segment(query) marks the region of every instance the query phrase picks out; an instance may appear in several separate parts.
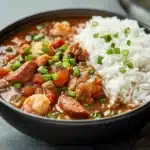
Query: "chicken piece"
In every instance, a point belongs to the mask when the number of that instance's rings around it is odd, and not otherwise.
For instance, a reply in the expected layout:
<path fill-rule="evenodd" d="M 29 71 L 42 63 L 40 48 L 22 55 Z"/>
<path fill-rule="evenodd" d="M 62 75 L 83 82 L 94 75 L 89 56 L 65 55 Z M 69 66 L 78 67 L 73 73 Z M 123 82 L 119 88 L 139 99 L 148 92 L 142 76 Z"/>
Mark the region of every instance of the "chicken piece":
<path fill-rule="evenodd" d="M 37 57 L 36 61 L 39 67 L 40 66 L 46 65 L 46 64 L 50 58 L 50 56 L 46 54 L 40 56 L 38 57 Z"/>
<path fill-rule="evenodd" d="M 62 110 L 69 116 L 75 118 L 81 119 L 84 118 L 88 118 L 89 116 L 89 112 L 76 100 L 70 97 L 63 95 L 61 95 L 58 100 L 59 101 L 59 105 Z"/>
<path fill-rule="evenodd" d="M 9 88 L 9 83 L 5 80 L 4 79 L 0 79 L 0 93 L 7 91 L 8 86 Z"/>
<path fill-rule="evenodd" d="M 50 108 L 50 102 L 48 98 L 49 97 L 47 97 L 43 94 L 35 94 L 25 99 L 24 104 L 23 102 L 22 110 L 26 112 L 35 114 L 40 115 L 42 116 L 47 114 Z"/>
<path fill-rule="evenodd" d="M 72 43 L 74 44 L 70 45 L 69 49 L 65 52 L 68 53 L 75 57 L 76 59 L 80 61 L 84 61 L 88 59 L 88 52 L 84 49 L 81 47 L 79 43 Z"/>

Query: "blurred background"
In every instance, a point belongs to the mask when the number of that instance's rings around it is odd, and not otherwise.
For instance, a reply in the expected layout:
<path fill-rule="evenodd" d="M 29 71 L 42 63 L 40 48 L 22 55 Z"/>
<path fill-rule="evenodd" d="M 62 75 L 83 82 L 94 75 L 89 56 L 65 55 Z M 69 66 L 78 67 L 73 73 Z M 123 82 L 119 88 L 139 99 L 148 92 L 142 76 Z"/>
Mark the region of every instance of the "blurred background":
<path fill-rule="evenodd" d="M 0 30 L 9 24 L 17 20 L 32 14 L 56 9 L 71 8 L 92 8 L 110 11 L 135 18 L 141 21 L 150 26 L 150 13 L 149 15 L 150 7 L 150 0 L 119 0 L 121 1 L 115 0 L 53 0 L 55 1 L 49 0 L 0 0 Z M 52 146 L 48 144 L 41 141 L 38 141 L 27 136 L 21 133 L 9 125 L 0 117 L 0 131 L 1 135 L 0 138 L 0 150 L 66 150 L 64 149 L 73 150 L 93 150 L 98 149 L 105 150 L 113 150 L 111 149 L 120 150 L 150 150 L 150 123 L 137 134 L 122 140 L 110 143 L 100 144 L 88 146 Z M 18 118 L 13 118 L 16 119 Z"/>

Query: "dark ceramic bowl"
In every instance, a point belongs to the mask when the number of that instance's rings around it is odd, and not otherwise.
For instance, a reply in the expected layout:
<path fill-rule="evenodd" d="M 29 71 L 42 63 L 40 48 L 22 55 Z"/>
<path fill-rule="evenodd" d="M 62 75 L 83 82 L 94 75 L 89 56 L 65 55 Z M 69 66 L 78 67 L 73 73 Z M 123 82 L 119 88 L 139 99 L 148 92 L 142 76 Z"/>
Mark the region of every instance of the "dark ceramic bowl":
<path fill-rule="evenodd" d="M 47 141 L 52 144 L 90 144 L 94 142 L 100 142 L 106 140 L 117 138 L 121 136 L 125 135 L 134 131 L 138 131 L 148 122 L 149 114 L 150 114 L 149 103 L 146 103 L 134 110 L 129 113 L 127 113 L 117 116 L 105 119 L 93 120 L 55 120 L 29 114 L 23 112 L 15 108 L 5 101 L 1 99 L 0 104 L 0 113 L 1 117 L 7 121 L 11 125 L 21 132 L 35 138 L 38 138 Z M 0 31 L 0 43 L 1 43 L 12 34 L 23 28 L 28 24 L 35 23 L 39 21 L 49 20 L 64 19 L 72 17 L 78 17 L 89 18 L 94 15 L 97 15 L 105 17 L 112 16 L 116 16 L 119 18 L 124 19 L 125 17 L 112 13 L 104 11 L 99 10 L 83 9 L 70 9 L 66 10 L 59 10 L 47 12 L 42 13 L 25 18 L 19 21 L 12 24 Z M 150 32 L 147 29 L 146 32 Z"/>

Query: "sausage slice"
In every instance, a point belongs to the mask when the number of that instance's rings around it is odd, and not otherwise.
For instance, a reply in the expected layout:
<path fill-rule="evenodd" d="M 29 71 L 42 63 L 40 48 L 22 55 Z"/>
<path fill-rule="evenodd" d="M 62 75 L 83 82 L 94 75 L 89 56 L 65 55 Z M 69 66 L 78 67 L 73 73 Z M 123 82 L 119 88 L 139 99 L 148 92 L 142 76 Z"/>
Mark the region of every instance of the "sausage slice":
<path fill-rule="evenodd" d="M 58 100 L 59 101 L 59 105 L 62 110 L 69 116 L 71 117 L 80 119 L 85 118 L 85 119 L 89 117 L 89 112 L 82 106 L 81 105 L 79 102 L 72 98 L 64 95 L 61 95 Z"/>
<path fill-rule="evenodd" d="M 11 83 L 15 82 L 19 82 L 23 83 L 29 81 L 33 78 L 34 72 L 36 71 L 37 67 L 37 63 L 33 61 L 28 61 L 24 63 L 20 68 L 15 71 L 10 72 L 6 77 L 6 80 Z"/>

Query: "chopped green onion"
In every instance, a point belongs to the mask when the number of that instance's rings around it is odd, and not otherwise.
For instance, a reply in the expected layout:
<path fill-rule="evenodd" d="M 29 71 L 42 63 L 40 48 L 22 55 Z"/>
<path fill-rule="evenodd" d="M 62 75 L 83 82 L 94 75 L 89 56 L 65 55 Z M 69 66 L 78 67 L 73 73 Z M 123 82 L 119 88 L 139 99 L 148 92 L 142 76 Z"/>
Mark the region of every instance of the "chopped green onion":
<path fill-rule="evenodd" d="M 25 40 L 29 42 L 32 41 L 32 36 L 30 35 L 26 35 L 25 38 Z"/>
<path fill-rule="evenodd" d="M 20 55 L 19 57 L 18 55 L 18 60 L 19 62 L 23 62 L 24 60 L 24 58 Z"/>
<path fill-rule="evenodd" d="M 8 47 L 4 50 L 7 52 L 13 52 L 13 48 L 12 47 Z"/>
<path fill-rule="evenodd" d="M 101 116 L 100 112 L 94 112 L 89 115 L 94 119 L 98 119 L 102 117 Z"/>
<path fill-rule="evenodd" d="M 102 64 L 102 61 L 104 57 L 102 56 L 98 56 L 97 60 L 97 64 Z"/>
<path fill-rule="evenodd" d="M 69 60 L 71 65 L 76 65 L 76 59 L 74 58 L 70 58 Z"/>
<path fill-rule="evenodd" d="M 128 61 L 127 64 L 128 68 L 133 69 L 134 67 L 132 62 L 130 61 Z"/>
<path fill-rule="evenodd" d="M 89 110 L 93 109 L 92 108 L 92 105 L 90 104 L 84 104 L 83 106 Z"/>
<path fill-rule="evenodd" d="M 80 77 L 80 71 L 78 67 L 76 66 L 74 67 L 73 68 L 73 75 L 78 77 L 79 75 Z"/>
<path fill-rule="evenodd" d="M 94 27 L 98 26 L 98 22 L 97 21 L 93 21 L 92 24 L 93 28 Z"/>
<path fill-rule="evenodd" d="M 47 114 L 47 117 L 50 118 L 57 119 L 59 114 L 60 113 L 53 113 L 51 112 Z"/>
<path fill-rule="evenodd" d="M 58 74 L 57 73 L 53 73 L 52 76 L 52 80 L 57 80 L 58 76 Z"/>
<path fill-rule="evenodd" d="M 106 102 L 106 98 L 101 98 L 100 101 L 101 103 L 105 104 Z"/>
<path fill-rule="evenodd" d="M 76 92 L 72 91 L 68 91 L 68 96 L 75 97 L 76 97 Z"/>
<path fill-rule="evenodd" d="M 58 62 L 57 63 L 56 61 L 55 66 L 60 67 L 64 66 L 63 65 L 61 61 Z"/>
<path fill-rule="evenodd" d="M 41 66 L 38 68 L 38 72 L 44 74 L 48 74 L 48 70 L 43 66 Z"/>
<path fill-rule="evenodd" d="M 17 61 L 11 65 L 11 70 L 14 71 L 18 69 L 21 65 L 22 64 L 18 61 Z"/>
<path fill-rule="evenodd" d="M 115 48 L 115 45 L 117 44 L 113 43 L 111 44 L 111 48 Z"/>
<path fill-rule="evenodd" d="M 40 24 L 41 25 L 37 25 L 36 28 L 36 29 L 40 30 L 44 28 L 44 25 Z"/>
<path fill-rule="evenodd" d="M 30 51 L 30 47 L 26 47 L 25 49 L 24 47 L 24 51 L 25 55 L 27 55 L 31 53 Z"/>
<path fill-rule="evenodd" d="M 59 55 L 54 55 L 52 58 L 53 61 L 55 62 L 59 61 Z"/>
<path fill-rule="evenodd" d="M 63 63 L 63 67 L 68 68 L 70 67 L 70 63 L 66 61 L 64 62 Z"/>
<path fill-rule="evenodd" d="M 64 59 L 68 58 L 72 58 L 71 54 L 66 54 L 68 55 L 64 55 L 63 58 Z"/>
<path fill-rule="evenodd" d="M 88 72 L 91 76 L 92 75 L 94 74 L 94 70 L 93 69 L 89 69 Z"/>
<path fill-rule="evenodd" d="M 119 68 L 119 70 L 122 74 L 126 73 L 126 69 L 124 67 L 120 67 L 122 68 Z"/>
<path fill-rule="evenodd" d="M 47 47 L 43 47 L 42 50 L 44 53 L 48 53 L 49 52 L 49 48 Z"/>
<path fill-rule="evenodd" d="M 114 48 L 113 51 L 114 54 L 120 54 L 120 48 Z"/>
<path fill-rule="evenodd" d="M 13 85 L 15 89 L 16 88 L 18 89 L 21 88 L 21 84 L 19 83 L 17 83 Z"/>
<path fill-rule="evenodd" d="M 118 38 L 119 37 L 119 33 L 118 32 L 114 34 L 114 38 Z"/>
<path fill-rule="evenodd" d="M 105 42 L 109 43 L 112 39 L 111 35 L 107 34 L 109 35 L 105 35 L 100 38 L 104 38 Z"/>
<path fill-rule="evenodd" d="M 128 56 L 129 52 L 129 50 L 122 50 L 122 55 L 124 56 Z"/>
<path fill-rule="evenodd" d="M 125 29 L 124 32 L 126 37 L 128 37 L 128 36 L 131 31 L 129 27 Z"/>
<path fill-rule="evenodd" d="M 50 66 L 55 62 L 52 60 L 53 59 L 49 60 L 48 61 L 49 66 Z"/>
<path fill-rule="evenodd" d="M 131 45 L 131 41 L 129 39 L 127 42 L 128 47 L 129 46 Z"/>
<path fill-rule="evenodd" d="M 52 77 L 51 74 L 44 74 L 43 76 L 42 74 L 44 81 L 48 81 L 51 80 Z"/>
<path fill-rule="evenodd" d="M 99 33 L 94 33 L 93 36 L 93 38 L 99 38 Z"/>
<path fill-rule="evenodd" d="M 44 34 L 42 33 L 38 33 L 40 34 L 35 35 L 33 38 L 34 41 L 38 41 L 44 38 Z"/>
<path fill-rule="evenodd" d="M 31 55 L 27 55 L 26 57 L 25 55 L 25 60 L 28 61 L 33 60 L 33 56 Z"/>
<path fill-rule="evenodd" d="M 109 55 L 113 54 L 113 50 L 111 49 L 109 49 L 105 52 Z"/>
<path fill-rule="evenodd" d="M 59 49 L 64 52 L 68 49 L 68 46 L 64 45 L 62 45 Z"/>

